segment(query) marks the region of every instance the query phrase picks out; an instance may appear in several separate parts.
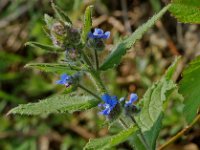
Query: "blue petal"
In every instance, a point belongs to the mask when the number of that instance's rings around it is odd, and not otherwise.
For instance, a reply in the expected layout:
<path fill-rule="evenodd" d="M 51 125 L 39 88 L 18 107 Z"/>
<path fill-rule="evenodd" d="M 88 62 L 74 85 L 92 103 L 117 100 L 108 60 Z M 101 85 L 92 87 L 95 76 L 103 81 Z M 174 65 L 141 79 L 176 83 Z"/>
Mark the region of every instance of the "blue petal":
<path fill-rule="evenodd" d="M 130 100 L 128 100 L 132 102 L 130 103 L 134 103 L 138 98 L 137 94 L 133 93 L 130 95 Z"/>
<path fill-rule="evenodd" d="M 102 38 L 104 39 L 108 39 L 110 36 L 110 32 L 108 31 L 106 32 L 105 32 Z"/>
<path fill-rule="evenodd" d="M 99 28 L 95 28 L 94 33 L 93 31 L 93 35 L 100 35 L 104 33 L 104 31 L 103 30 Z"/>
<path fill-rule="evenodd" d="M 111 105 L 112 106 L 114 106 L 118 103 L 117 96 L 112 96 Z"/>
<path fill-rule="evenodd" d="M 108 104 L 111 104 L 112 101 L 110 95 L 108 95 L 107 93 L 101 96 L 101 97 L 104 102 Z"/>
<path fill-rule="evenodd" d="M 130 95 L 130 97 L 129 101 L 125 103 L 125 107 L 131 106 L 133 102 L 134 103 L 138 98 L 137 94 L 133 93 Z"/>
<path fill-rule="evenodd" d="M 94 38 L 100 39 L 104 37 L 104 34 L 100 34 L 94 35 L 93 33 Z"/>
<path fill-rule="evenodd" d="M 66 74 L 62 74 L 60 78 L 62 79 L 60 80 L 64 80 L 68 79 L 69 76 Z"/>
<path fill-rule="evenodd" d="M 92 39 L 94 39 L 95 38 L 92 32 L 89 32 L 88 37 Z"/>
<path fill-rule="evenodd" d="M 99 109 L 100 108 L 104 107 L 104 104 L 100 103 L 98 105 Z"/>
<path fill-rule="evenodd" d="M 58 80 L 57 82 L 56 80 L 56 84 L 64 84 L 66 83 L 62 80 Z"/>
<path fill-rule="evenodd" d="M 111 110 L 112 109 L 108 108 L 103 110 L 100 112 L 100 114 L 105 115 L 109 115 L 111 111 Z"/>

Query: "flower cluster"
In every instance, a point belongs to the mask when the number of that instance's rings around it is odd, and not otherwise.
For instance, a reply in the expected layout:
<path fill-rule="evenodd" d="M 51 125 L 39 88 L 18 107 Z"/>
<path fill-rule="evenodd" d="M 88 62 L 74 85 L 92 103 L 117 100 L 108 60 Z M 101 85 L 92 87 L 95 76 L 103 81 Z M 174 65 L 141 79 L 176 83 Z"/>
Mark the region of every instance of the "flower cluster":
<path fill-rule="evenodd" d="M 111 96 L 108 94 L 103 94 L 105 95 L 101 95 L 103 96 L 101 97 L 104 102 L 104 104 L 100 103 L 98 106 L 100 107 L 98 108 L 103 108 L 103 110 L 99 113 L 106 116 L 109 116 L 114 110 L 117 105 L 125 100 L 125 98 L 121 98 L 118 102 L 118 100 L 116 96 Z M 130 107 L 134 105 L 132 105 L 138 98 L 137 94 L 133 93 L 130 96 L 130 97 L 129 101 L 125 102 L 124 106 L 125 110 L 130 108 Z"/>
<path fill-rule="evenodd" d="M 72 77 L 66 74 L 62 74 L 60 77 L 60 80 L 56 81 L 56 84 L 66 85 L 64 86 L 69 87 L 72 83 Z"/>
<path fill-rule="evenodd" d="M 107 94 L 103 94 L 105 95 L 101 95 L 103 96 L 101 97 L 104 102 L 104 104 L 99 104 L 99 107 L 104 107 L 104 110 L 103 110 L 99 113 L 106 116 L 110 114 L 110 113 L 115 107 L 118 103 L 117 97 L 115 96 L 111 96 Z"/>
<path fill-rule="evenodd" d="M 94 31 L 89 32 L 88 37 L 89 39 L 87 44 L 90 49 L 93 49 L 97 51 L 102 51 L 105 47 L 104 40 L 109 38 L 110 37 L 110 33 L 109 31 L 105 32 L 101 29 L 99 28 L 95 28 Z"/>
<path fill-rule="evenodd" d="M 62 74 L 60 77 L 60 80 L 56 81 L 56 84 L 65 85 L 66 88 L 70 87 L 72 85 L 76 87 L 79 83 L 79 81 L 81 74 L 82 73 L 78 72 L 77 73 L 73 75 L 69 75 L 65 73 L 66 74 Z"/>
<path fill-rule="evenodd" d="M 108 31 L 104 33 L 104 31 L 103 30 L 99 28 L 95 28 L 94 31 L 95 32 L 89 32 L 88 37 L 92 39 L 108 39 L 110 36 L 110 32 Z"/>

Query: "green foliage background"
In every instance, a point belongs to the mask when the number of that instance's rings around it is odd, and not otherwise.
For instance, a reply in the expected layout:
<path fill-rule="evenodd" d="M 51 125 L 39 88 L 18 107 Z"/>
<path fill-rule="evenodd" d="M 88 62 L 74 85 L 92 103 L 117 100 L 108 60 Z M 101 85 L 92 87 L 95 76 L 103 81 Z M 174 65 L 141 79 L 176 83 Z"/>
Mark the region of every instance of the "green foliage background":
<path fill-rule="evenodd" d="M 39 149 L 46 144 L 51 149 L 76 149 L 78 150 L 83 148 L 90 138 L 97 137 L 104 139 L 104 136 L 109 135 L 110 143 L 105 144 L 105 148 L 119 144 L 116 137 L 122 136 L 117 134 L 121 129 L 117 124 L 110 130 L 104 127 L 105 123 L 103 118 L 97 115 L 96 110 L 90 110 L 85 112 L 72 114 L 64 113 L 61 115 L 54 114 L 46 115 L 49 113 L 58 111 L 53 109 L 46 110 L 40 117 L 30 116 L 6 115 L 11 108 L 15 107 L 19 104 L 23 104 L 45 98 L 53 95 L 56 97 L 64 92 L 64 88 L 55 85 L 55 82 L 58 78 L 60 71 L 58 65 L 56 73 L 52 73 L 49 63 L 61 59 L 54 53 L 48 53 L 41 49 L 23 46 L 28 41 L 33 41 L 47 44 L 51 43 L 43 31 L 44 20 L 42 15 L 45 13 L 52 15 L 54 14 L 49 2 L 44 0 L 40 1 L 28 1 L 24 0 L 10 1 L 6 4 L 6 0 L 0 3 L 5 5 L 4 9 L 0 9 L 0 33 L 1 37 L 0 42 L 0 121 L 0 149 L 11 150 L 13 149 L 22 150 L 30 149 L 31 150 Z M 174 53 L 169 51 L 169 48 L 163 47 L 158 44 L 149 42 L 150 36 L 164 31 L 157 26 L 148 32 L 135 49 L 135 53 L 131 50 L 129 54 L 123 57 L 123 63 L 113 71 L 104 72 L 106 76 L 105 80 L 109 88 L 120 97 L 127 92 L 138 92 L 140 99 L 147 89 L 149 87 L 163 75 L 166 69 L 171 63 L 174 57 Z M 79 0 L 61 0 L 56 2 L 68 15 L 74 21 L 77 26 L 80 26 L 80 20 L 84 20 L 83 15 L 86 6 L 90 4 L 95 4 L 95 11 L 94 16 L 97 17 L 103 16 L 104 12 L 107 16 L 112 16 L 116 10 L 121 9 L 120 6 L 112 6 L 113 2 L 99 0 L 90 2 Z M 175 92 L 167 103 L 170 108 L 166 106 L 165 111 L 165 118 L 163 122 L 164 129 L 160 135 L 158 144 L 162 144 L 165 139 L 178 131 L 186 124 L 183 118 L 183 110 L 182 97 Z M 131 6 L 140 10 L 144 7 L 149 9 L 145 12 L 140 12 L 138 22 L 133 23 L 133 30 L 141 25 L 146 20 L 161 8 L 164 4 L 154 0 L 142 2 L 138 4 L 132 4 Z M 122 32 L 106 22 L 99 25 L 107 30 L 111 30 L 113 34 L 110 41 L 106 44 L 117 44 L 117 42 L 126 37 L 122 35 L 128 31 Z M 137 137 L 128 138 L 129 135 L 137 129 L 131 127 L 131 130 L 122 132 L 124 140 L 128 139 L 128 141 L 113 149 L 117 149 L 121 147 L 131 149 L 131 143 L 136 141 Z M 172 32 L 176 26 L 176 20 L 171 19 L 166 15 L 163 19 L 164 23 L 168 21 L 164 26 L 170 36 L 174 37 L 178 36 Z M 37 64 L 31 62 L 41 63 L 46 62 L 46 69 L 49 73 L 31 69 L 30 68 Z M 152 90 L 158 91 L 160 84 L 166 84 L 166 91 L 176 87 L 172 84 L 166 83 L 164 78 L 163 81 L 152 86 Z M 177 0 L 170 11 L 179 17 L 176 17 L 181 20 L 180 12 L 176 12 L 176 7 L 187 7 L 180 4 Z M 175 44 L 179 44 L 180 50 L 177 51 L 185 56 L 187 48 L 183 47 L 175 40 Z M 192 106 L 193 102 L 198 103 L 195 99 L 195 94 L 187 104 Z M 190 78 L 190 71 L 186 70 L 184 74 L 185 78 Z M 109 61 L 102 65 L 102 69 L 109 68 Z M 189 97 L 185 88 L 181 88 L 181 92 Z M 190 122 L 194 117 L 185 109 L 184 113 L 192 118 Z M 62 112 L 68 111 L 73 112 L 73 105 L 66 110 Z M 114 16 L 123 24 L 123 17 L 119 17 Z M 35 111 L 36 115 L 46 103 L 43 102 L 40 109 Z M 182 85 L 188 83 L 183 80 L 179 83 Z M 82 106 L 81 110 L 91 107 L 90 106 Z M 58 108 L 62 108 L 63 102 L 59 103 Z M 91 148 L 93 145 L 89 142 L 87 147 Z M 107 51 L 101 55 L 104 59 Z M 186 16 L 182 21 L 188 22 Z M 118 63 L 121 57 L 114 60 Z M 127 73 L 127 68 L 133 71 Z M 85 34 L 81 37 L 85 41 Z M 199 63 L 198 58 L 197 61 L 190 64 Z M 135 40 L 142 37 L 133 37 Z M 189 10 L 193 5 L 187 6 Z M 199 17 L 192 22 L 197 22 Z M 198 78 L 197 73 L 193 78 Z M 29 62 L 29 66 L 23 67 Z M 86 79 L 85 85 L 89 84 Z M 189 29 L 188 25 L 183 27 Z M 194 71 L 200 69 L 195 67 Z M 21 105 L 22 110 L 26 109 Z M 126 49 L 132 47 L 128 45 Z M 128 80 L 130 75 L 132 80 Z M 168 40 L 165 36 L 164 41 Z M 125 41 L 129 41 L 128 37 Z M 195 93 L 199 91 L 191 91 Z M 164 91 L 163 95 L 167 94 Z M 199 129 L 199 124 L 196 128 Z M 85 98 L 86 101 L 90 99 Z M 129 9 L 131 13 L 131 7 Z M 128 57 L 130 55 L 134 57 Z M 195 114 L 195 112 L 190 113 Z"/>

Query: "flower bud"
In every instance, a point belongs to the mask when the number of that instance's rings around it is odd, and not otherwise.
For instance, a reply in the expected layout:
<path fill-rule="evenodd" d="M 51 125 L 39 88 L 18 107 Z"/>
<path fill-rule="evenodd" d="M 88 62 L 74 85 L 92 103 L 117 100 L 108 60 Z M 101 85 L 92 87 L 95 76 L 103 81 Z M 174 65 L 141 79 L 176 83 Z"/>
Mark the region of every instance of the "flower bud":
<path fill-rule="evenodd" d="M 125 113 L 128 117 L 130 115 L 139 113 L 141 109 L 137 106 L 135 105 L 127 105 L 129 106 L 125 107 Z"/>
<path fill-rule="evenodd" d="M 111 121 L 116 120 L 119 116 L 121 113 L 121 108 L 119 102 L 113 109 L 107 117 L 108 120 Z"/>
<path fill-rule="evenodd" d="M 87 44 L 89 48 L 99 51 L 100 51 L 104 50 L 105 46 L 105 45 L 102 39 L 89 39 Z"/>
<path fill-rule="evenodd" d="M 52 25 L 52 26 L 50 30 L 50 34 L 52 41 L 55 46 L 58 46 L 62 48 L 65 48 L 64 43 L 66 40 L 66 36 L 67 36 L 66 32 L 66 28 L 65 25 L 58 21 L 56 22 Z"/>
<path fill-rule="evenodd" d="M 68 37 L 69 41 L 70 43 L 71 41 L 71 45 L 72 44 L 78 45 L 79 44 L 81 40 L 80 31 L 79 30 L 72 27 L 68 29 L 67 32 Z"/>

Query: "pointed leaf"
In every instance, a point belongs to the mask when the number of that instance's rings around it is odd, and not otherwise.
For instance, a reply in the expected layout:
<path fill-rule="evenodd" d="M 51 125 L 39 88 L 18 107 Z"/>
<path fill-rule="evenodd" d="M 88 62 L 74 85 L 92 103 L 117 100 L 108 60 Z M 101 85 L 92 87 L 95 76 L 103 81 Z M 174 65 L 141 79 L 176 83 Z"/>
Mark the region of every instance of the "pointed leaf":
<path fill-rule="evenodd" d="M 167 70 L 164 76 L 166 79 L 167 80 L 171 80 L 173 76 L 175 71 L 176 71 L 177 67 L 178 64 L 181 58 L 179 55 L 178 57 L 176 57 L 174 61 Z"/>
<path fill-rule="evenodd" d="M 158 119 L 154 124 L 150 130 L 143 132 L 144 135 L 151 149 L 154 150 L 156 149 L 156 141 L 159 135 L 159 133 L 161 129 L 162 125 L 163 113 L 163 111 L 158 118 Z M 139 132 L 135 132 L 135 133 L 132 138 L 133 141 L 132 145 L 133 144 L 135 150 L 146 150 L 146 148 L 144 144 L 141 140 L 141 138 L 139 134 Z"/>
<path fill-rule="evenodd" d="M 61 64 L 45 63 L 29 63 L 28 65 L 27 63 L 25 67 L 31 68 L 35 68 L 45 72 L 51 72 L 60 74 L 65 73 L 66 73 L 70 75 L 75 73 L 76 72 L 81 70 L 81 68 L 78 68 L 78 67 L 67 64 Z"/>
<path fill-rule="evenodd" d="M 53 3 L 52 2 L 52 7 L 57 17 L 61 20 L 66 23 L 70 26 L 72 26 L 72 22 L 69 17 L 65 14 L 63 10 Z"/>
<path fill-rule="evenodd" d="M 175 83 L 171 80 L 174 73 L 177 67 L 177 65 L 180 59 L 180 57 L 178 57 L 167 70 L 165 74 L 162 79 L 158 82 L 153 84 L 147 91 L 144 95 L 142 99 L 140 100 L 139 105 L 141 105 L 141 112 L 136 116 L 136 120 L 144 134 L 145 138 L 146 138 L 148 143 L 152 150 L 155 149 L 156 143 L 157 138 L 161 129 L 161 125 L 163 117 L 163 106 L 164 102 L 168 99 L 170 95 L 177 87 Z M 136 133 L 133 138 L 135 144 L 134 145 L 136 149 L 137 150 L 145 150 L 145 147 L 138 135 L 138 133 Z"/>
<path fill-rule="evenodd" d="M 99 102 L 99 100 L 97 100 L 93 97 L 89 96 L 81 96 L 63 95 L 55 95 L 57 96 L 50 97 L 35 103 L 22 104 L 15 108 L 11 110 L 8 114 L 12 114 L 31 115 L 43 115 L 43 114 L 47 115 L 53 113 L 60 113 L 69 112 L 71 113 L 77 111 L 81 111 L 90 109 L 97 106 Z"/>
<path fill-rule="evenodd" d="M 199 56 L 195 59 L 194 59 L 184 71 L 183 73 L 183 77 L 179 84 L 180 88 L 179 92 L 182 94 L 183 94 L 185 101 L 184 100 L 185 105 L 184 110 L 185 117 L 188 123 L 191 123 L 197 114 L 200 107 L 200 70 L 200 56 Z"/>
<path fill-rule="evenodd" d="M 174 81 L 167 81 L 166 79 L 162 79 L 162 80 L 158 82 L 153 84 L 147 91 L 144 95 L 143 98 L 144 99 L 141 99 L 142 110 L 138 116 L 136 118 L 142 129 L 144 131 L 150 130 L 158 118 L 160 114 L 163 110 L 163 105 L 164 101 L 166 101 L 170 91 L 171 93 L 176 87 L 176 85 L 172 82 Z"/>
<path fill-rule="evenodd" d="M 200 23 L 200 0 L 172 0 L 171 6 L 170 9 L 169 9 L 173 16 L 178 19 L 178 21 L 185 23 Z"/>
<path fill-rule="evenodd" d="M 47 14 L 44 14 L 44 20 L 48 29 L 50 30 L 55 22 L 55 19 Z"/>
<path fill-rule="evenodd" d="M 82 42 L 85 43 L 87 39 L 88 35 L 88 34 L 90 31 L 92 27 L 92 15 L 93 5 L 92 7 L 91 5 L 87 7 L 85 11 L 84 20 L 84 26 L 83 26 L 81 38 L 82 38 Z"/>
<path fill-rule="evenodd" d="M 63 49 L 62 49 L 58 47 L 47 45 L 36 42 L 29 42 L 25 43 L 25 46 L 29 45 L 30 46 L 38 48 L 45 50 L 49 52 L 63 52 Z"/>
<path fill-rule="evenodd" d="M 122 131 L 115 135 L 105 137 L 97 139 L 90 139 L 90 140 L 86 145 L 84 148 L 86 150 L 101 150 L 108 149 L 121 143 L 127 140 L 133 133 L 137 131 L 137 128 L 134 126 L 131 127 L 127 129 Z"/>
<path fill-rule="evenodd" d="M 141 39 L 144 34 L 150 28 L 154 25 L 156 21 L 162 17 L 169 8 L 171 6 L 169 5 L 165 7 L 164 7 L 159 13 L 155 15 L 149 20 L 144 24 L 137 29 L 132 35 L 125 40 L 118 44 L 112 51 L 110 55 L 109 55 L 101 66 L 100 68 L 101 70 L 105 70 L 113 67 L 119 64 L 123 55 L 125 55 L 126 51 L 132 47 L 135 43 L 137 40 Z"/>

